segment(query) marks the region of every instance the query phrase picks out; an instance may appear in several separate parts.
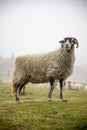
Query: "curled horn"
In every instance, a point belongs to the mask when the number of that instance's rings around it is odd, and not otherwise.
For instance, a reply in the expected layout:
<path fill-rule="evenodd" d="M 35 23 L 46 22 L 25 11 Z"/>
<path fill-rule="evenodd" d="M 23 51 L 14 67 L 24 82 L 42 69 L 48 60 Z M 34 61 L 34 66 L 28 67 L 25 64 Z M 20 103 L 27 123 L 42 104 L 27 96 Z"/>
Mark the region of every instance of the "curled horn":
<path fill-rule="evenodd" d="M 74 38 L 74 40 L 73 38 L 74 44 L 78 45 L 76 47 L 77 49 L 79 47 L 79 43 L 77 39 Z"/>

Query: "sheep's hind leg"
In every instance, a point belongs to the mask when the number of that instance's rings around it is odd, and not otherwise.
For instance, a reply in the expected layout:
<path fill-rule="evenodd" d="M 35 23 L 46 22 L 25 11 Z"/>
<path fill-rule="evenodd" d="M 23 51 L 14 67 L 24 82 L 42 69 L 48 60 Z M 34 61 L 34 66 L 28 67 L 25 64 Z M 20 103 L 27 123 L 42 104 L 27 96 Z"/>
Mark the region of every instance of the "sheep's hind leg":
<path fill-rule="evenodd" d="M 21 87 L 20 85 L 19 91 L 19 95 L 21 95 L 21 96 L 25 94 L 24 89 L 25 91 L 25 86 L 23 84 Z M 23 93 L 22 91 L 23 89 Z"/>
<path fill-rule="evenodd" d="M 23 88 L 23 93 L 21 94 L 25 95 L 25 85 Z"/>
<path fill-rule="evenodd" d="M 50 91 L 48 95 L 48 101 L 51 101 L 52 99 L 52 93 L 54 89 L 54 79 L 50 78 Z"/>
<path fill-rule="evenodd" d="M 22 95 L 20 96 L 25 95 L 25 86 L 24 85 L 20 87 L 19 91 L 19 95 Z"/>
<path fill-rule="evenodd" d="M 19 96 L 19 92 L 20 88 L 19 84 L 16 89 L 16 94 L 15 95 L 17 104 L 18 103 L 20 103 Z"/>

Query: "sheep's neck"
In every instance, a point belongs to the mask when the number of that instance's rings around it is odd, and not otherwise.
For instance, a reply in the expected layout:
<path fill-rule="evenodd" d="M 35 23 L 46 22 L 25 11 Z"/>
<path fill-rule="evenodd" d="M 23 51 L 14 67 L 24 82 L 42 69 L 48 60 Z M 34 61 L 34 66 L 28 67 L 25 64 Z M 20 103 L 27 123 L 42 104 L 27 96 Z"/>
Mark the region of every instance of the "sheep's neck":
<path fill-rule="evenodd" d="M 60 70 L 62 70 L 60 75 L 63 76 L 65 77 L 63 78 L 70 76 L 71 75 L 73 71 L 73 67 L 75 59 L 74 52 L 74 48 L 68 52 L 64 50 L 65 51 L 60 52 L 62 53 L 59 64 L 61 64 L 57 66 L 60 66 Z"/>

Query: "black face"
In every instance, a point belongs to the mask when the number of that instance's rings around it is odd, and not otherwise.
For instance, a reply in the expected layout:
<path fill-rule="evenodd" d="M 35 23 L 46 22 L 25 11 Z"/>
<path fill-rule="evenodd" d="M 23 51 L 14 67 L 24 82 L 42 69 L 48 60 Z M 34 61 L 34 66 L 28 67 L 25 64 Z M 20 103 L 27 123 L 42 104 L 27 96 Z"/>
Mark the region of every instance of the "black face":
<path fill-rule="evenodd" d="M 68 40 L 71 44 L 74 40 L 74 39 L 70 37 L 66 37 L 65 39 L 64 37 L 64 39 L 65 44 Z"/>
<path fill-rule="evenodd" d="M 76 44 L 78 48 L 78 42 L 76 38 L 71 37 L 67 37 L 65 38 L 64 39 L 60 41 L 61 45 L 61 47 L 66 49 L 67 51 L 71 50 L 74 46 L 74 44 Z"/>

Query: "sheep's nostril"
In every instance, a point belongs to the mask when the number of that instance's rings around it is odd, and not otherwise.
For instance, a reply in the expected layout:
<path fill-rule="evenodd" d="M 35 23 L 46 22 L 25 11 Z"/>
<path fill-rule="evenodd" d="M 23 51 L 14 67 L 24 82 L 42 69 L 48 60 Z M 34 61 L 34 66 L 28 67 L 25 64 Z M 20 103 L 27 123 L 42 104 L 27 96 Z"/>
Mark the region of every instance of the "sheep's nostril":
<path fill-rule="evenodd" d="M 68 47 L 68 44 L 66 44 L 66 47 Z"/>

